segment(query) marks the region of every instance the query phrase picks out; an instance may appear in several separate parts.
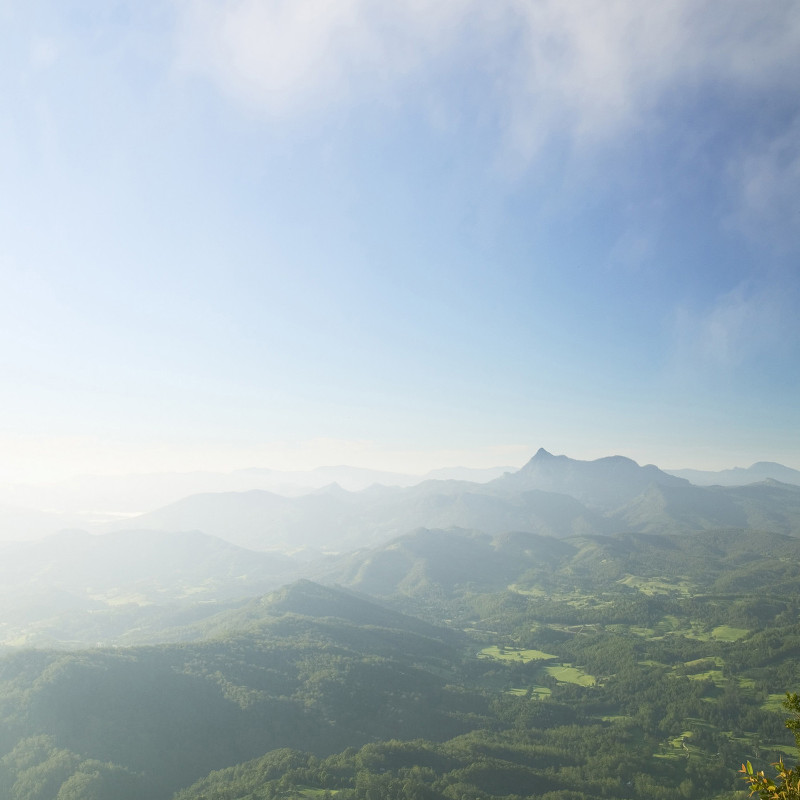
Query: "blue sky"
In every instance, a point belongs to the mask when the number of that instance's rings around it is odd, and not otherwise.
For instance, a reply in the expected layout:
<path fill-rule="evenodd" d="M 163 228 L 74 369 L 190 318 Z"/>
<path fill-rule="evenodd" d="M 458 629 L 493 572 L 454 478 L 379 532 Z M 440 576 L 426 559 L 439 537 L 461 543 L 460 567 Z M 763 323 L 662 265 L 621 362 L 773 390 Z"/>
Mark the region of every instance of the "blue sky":
<path fill-rule="evenodd" d="M 800 8 L 795 2 L 626 1 L 418 0 L 200 0 L 0 2 L 0 371 L 0 478 L 41 481 L 73 474 L 260 467 L 303 468 L 335 463 L 412 471 L 447 465 L 522 464 L 540 446 L 582 459 L 617 453 L 660 466 L 720 468 L 771 459 L 800 468 Z"/>

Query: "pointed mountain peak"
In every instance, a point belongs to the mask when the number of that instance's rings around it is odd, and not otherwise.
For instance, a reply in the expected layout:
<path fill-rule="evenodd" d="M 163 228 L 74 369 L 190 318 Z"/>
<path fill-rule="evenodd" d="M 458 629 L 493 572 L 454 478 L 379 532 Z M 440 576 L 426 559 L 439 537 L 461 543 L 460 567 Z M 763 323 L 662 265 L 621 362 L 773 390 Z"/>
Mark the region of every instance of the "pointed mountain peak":
<path fill-rule="evenodd" d="M 636 497 L 652 483 L 660 485 L 684 485 L 685 481 L 666 474 L 653 465 L 642 467 L 628 457 L 618 455 L 610 456 L 590 461 L 576 460 L 563 455 L 555 456 L 541 447 L 532 459 L 517 472 L 498 480 L 496 485 L 503 491 L 528 491 L 535 490 L 569 495 L 590 508 L 611 510 L 619 507 Z"/>
<path fill-rule="evenodd" d="M 544 448 L 540 447 L 535 454 L 518 472 L 535 471 L 543 469 L 552 469 L 560 465 L 572 460 L 562 454 L 557 456 L 548 451 Z"/>

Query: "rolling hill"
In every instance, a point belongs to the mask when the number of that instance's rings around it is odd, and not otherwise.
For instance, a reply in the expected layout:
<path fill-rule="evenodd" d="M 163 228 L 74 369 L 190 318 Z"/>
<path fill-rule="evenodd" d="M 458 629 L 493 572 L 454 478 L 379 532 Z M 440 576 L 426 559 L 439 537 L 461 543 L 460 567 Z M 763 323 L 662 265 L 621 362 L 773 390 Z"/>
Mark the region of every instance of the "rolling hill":
<path fill-rule="evenodd" d="M 67 531 L 32 542 L 6 545 L 0 565 L 0 597 L 3 613 L 0 623 L 0 643 L 18 646 L 83 646 L 183 639 L 186 625 L 210 615 L 229 604 L 278 587 L 296 577 L 298 566 L 292 558 L 281 554 L 248 551 L 213 536 L 196 531 L 173 533 L 154 531 L 128 530 L 97 536 L 81 531 Z"/>
<path fill-rule="evenodd" d="M 469 730 L 475 714 L 485 712 L 488 703 L 481 696 L 447 685 L 459 668 L 460 654 L 454 634 L 385 609 L 342 590 L 320 587 L 307 581 L 295 584 L 265 600 L 242 628 L 233 627 L 230 616 L 222 636 L 191 644 L 68 652 L 26 650 L 0 659 L 0 786 L 6 788 L 8 797 L 49 797 L 46 787 L 51 784 L 53 798 L 64 783 L 81 783 L 93 770 L 114 789 L 103 797 L 144 797 L 167 800 L 174 791 L 213 770 L 245 761 L 277 747 L 299 747 L 323 755 L 380 738 L 428 736 L 443 739 Z M 37 790 L 24 788 L 28 780 Z"/>

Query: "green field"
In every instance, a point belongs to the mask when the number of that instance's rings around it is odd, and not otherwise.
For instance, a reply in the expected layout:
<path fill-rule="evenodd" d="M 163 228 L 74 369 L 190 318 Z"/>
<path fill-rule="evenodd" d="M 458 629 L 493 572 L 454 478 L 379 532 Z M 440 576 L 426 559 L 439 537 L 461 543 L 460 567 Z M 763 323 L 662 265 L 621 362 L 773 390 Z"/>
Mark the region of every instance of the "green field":
<path fill-rule="evenodd" d="M 765 711 L 772 711 L 779 712 L 783 711 L 783 703 L 786 698 L 784 692 L 779 694 L 769 694 L 766 701 L 761 705 L 761 709 Z"/>
<path fill-rule="evenodd" d="M 533 687 L 531 691 L 532 699 L 542 699 L 551 695 L 552 691 L 549 687 Z M 526 696 L 529 690 L 526 688 L 512 688 L 505 693 L 517 696 Z"/>
<path fill-rule="evenodd" d="M 494 645 L 483 649 L 477 654 L 479 658 L 495 660 L 509 664 L 525 664 L 535 661 L 546 661 L 556 659 L 555 655 L 538 650 L 503 647 Z M 596 685 L 596 678 L 578 667 L 574 667 L 569 664 L 554 664 L 543 668 L 546 673 L 560 683 L 570 683 L 586 687 Z M 534 688 L 534 693 L 540 696 L 549 695 L 551 690 L 543 687 Z M 508 691 L 509 694 L 522 695 L 526 694 L 527 690 L 515 688 Z"/>
<path fill-rule="evenodd" d="M 648 578 L 629 574 L 624 578 L 617 581 L 617 583 L 634 588 L 649 596 L 664 594 L 670 594 L 674 593 L 683 596 L 688 596 L 693 588 L 692 583 L 687 579 L 681 576 L 677 576 L 673 579 L 661 576 Z"/>
<path fill-rule="evenodd" d="M 557 666 L 549 666 L 545 668 L 546 673 L 561 683 L 570 683 L 586 687 L 595 685 L 597 681 L 595 677 L 586 673 L 582 669 L 568 665 L 559 665 Z"/>
<path fill-rule="evenodd" d="M 745 637 L 749 634 L 749 630 L 747 629 L 733 627 L 726 625 L 722 625 L 712 629 L 711 634 L 712 638 L 720 641 L 731 642 L 737 641 Z"/>
<path fill-rule="evenodd" d="M 723 658 L 719 656 L 711 656 L 684 662 L 685 667 L 690 670 L 695 669 L 699 671 L 704 667 L 713 665 L 721 669 L 725 663 Z"/>
<path fill-rule="evenodd" d="M 648 639 L 662 639 L 670 635 L 677 635 L 702 641 L 710 641 L 715 638 L 719 641 L 736 641 L 740 638 L 727 640 L 721 637 L 714 637 L 713 632 L 709 632 L 704 624 L 698 621 L 681 619 L 674 615 L 665 615 L 652 627 L 646 627 L 638 625 L 626 625 L 618 624 L 606 626 L 606 630 L 614 632 L 628 633 Z M 740 629 L 733 629 L 726 626 L 718 626 L 722 629 L 732 631 Z M 745 634 L 750 632 L 745 630 Z"/>
<path fill-rule="evenodd" d="M 531 661 L 546 660 L 556 659 L 555 655 L 546 653 L 540 650 L 511 648 L 499 646 L 491 646 L 481 650 L 478 655 L 479 658 L 489 658 L 502 661 L 521 663 L 527 663 Z"/>
<path fill-rule="evenodd" d="M 524 589 L 515 584 L 511 584 L 507 587 L 509 591 L 519 594 L 527 596 L 541 597 L 546 595 L 545 591 L 538 587 Z"/>

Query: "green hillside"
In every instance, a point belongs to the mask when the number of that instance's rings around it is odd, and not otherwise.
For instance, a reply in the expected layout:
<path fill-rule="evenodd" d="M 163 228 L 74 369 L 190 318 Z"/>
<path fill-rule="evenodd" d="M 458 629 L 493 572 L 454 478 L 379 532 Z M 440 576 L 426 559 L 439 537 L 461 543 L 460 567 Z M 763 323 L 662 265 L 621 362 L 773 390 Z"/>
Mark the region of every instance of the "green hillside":
<path fill-rule="evenodd" d="M 136 784 L 139 797 L 164 798 L 212 769 L 248 760 L 277 747 L 291 746 L 323 754 L 376 739 L 425 735 L 443 739 L 470 730 L 489 708 L 486 699 L 447 680 L 458 674 L 461 649 L 424 635 L 432 626 L 412 619 L 405 628 L 402 615 L 306 582 L 282 593 L 277 606 L 296 607 L 319 602 L 319 592 L 342 602 L 325 617 L 315 618 L 264 605 L 264 614 L 248 628 L 197 644 L 62 653 L 42 651 L 23 651 L 0 660 L 0 719 L 2 723 L 2 779 L 11 799 L 56 797 L 58 786 L 73 778 L 87 760 L 100 762 L 127 784 Z M 24 787 L 35 778 L 57 788 L 32 794 Z"/>
<path fill-rule="evenodd" d="M 353 592 L 304 580 L 197 623 L 192 644 L 61 652 L 25 650 L 0 659 L 0 786 L 8 800 L 171 800 L 249 800 L 278 797 L 405 798 L 541 798 L 556 800 L 732 797 L 739 784 L 736 769 L 745 758 L 761 766 L 779 757 L 796 758 L 776 700 L 785 689 L 800 685 L 800 539 L 735 530 L 671 536 L 578 537 L 566 540 L 519 533 L 494 537 L 463 531 L 420 530 L 379 549 L 344 559 L 337 565 L 355 586 L 384 587 L 381 605 Z"/>
<path fill-rule="evenodd" d="M 779 758 L 798 758 L 777 701 L 785 688 L 800 685 L 800 541 L 786 536 L 733 530 L 674 536 L 587 537 L 551 541 L 519 534 L 493 538 L 462 531 L 418 531 L 379 550 L 351 558 L 344 568 L 362 586 L 373 568 L 394 579 L 383 586 L 386 600 L 433 618 L 447 618 L 472 650 L 461 660 L 458 680 L 489 703 L 485 717 L 468 733 L 445 741 L 392 739 L 327 756 L 279 750 L 254 761 L 214 773 L 176 795 L 176 800 L 257 800 L 282 797 L 395 798 L 597 800 L 601 798 L 726 799 L 741 796 L 737 767 L 746 759 L 761 767 Z M 379 562 L 395 556 L 395 569 L 389 574 Z M 783 579 L 769 582 L 769 568 Z"/>

